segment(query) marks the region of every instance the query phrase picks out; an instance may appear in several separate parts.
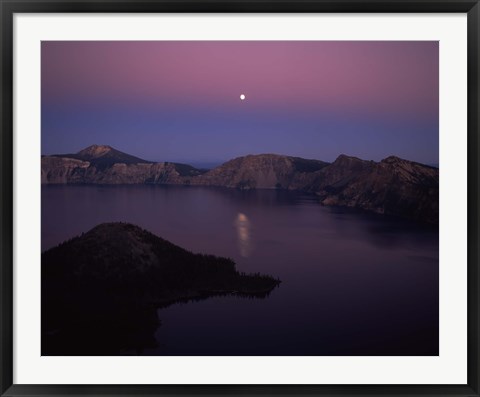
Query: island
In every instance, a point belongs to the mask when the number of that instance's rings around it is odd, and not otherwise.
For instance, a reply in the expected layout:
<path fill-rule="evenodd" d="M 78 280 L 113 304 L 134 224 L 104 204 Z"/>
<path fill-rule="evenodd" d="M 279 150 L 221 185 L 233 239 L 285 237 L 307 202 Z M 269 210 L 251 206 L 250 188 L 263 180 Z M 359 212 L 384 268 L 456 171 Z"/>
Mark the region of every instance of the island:
<path fill-rule="evenodd" d="M 94 354 L 114 355 L 130 349 L 142 349 L 155 344 L 153 333 L 158 326 L 157 309 L 176 303 L 202 299 L 220 295 L 233 295 L 244 297 L 264 298 L 280 284 L 280 280 L 268 275 L 239 273 L 233 260 L 206 254 L 194 254 L 135 225 L 117 222 L 100 224 L 89 231 L 42 253 L 42 355 L 54 355 L 58 354 L 85 355 Z"/>

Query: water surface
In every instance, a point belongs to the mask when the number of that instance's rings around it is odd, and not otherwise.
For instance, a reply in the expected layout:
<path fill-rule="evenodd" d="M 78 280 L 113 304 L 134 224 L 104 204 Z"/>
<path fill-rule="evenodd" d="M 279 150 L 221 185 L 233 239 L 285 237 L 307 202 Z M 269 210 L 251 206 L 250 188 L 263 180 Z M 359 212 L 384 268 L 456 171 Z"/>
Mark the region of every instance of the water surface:
<path fill-rule="evenodd" d="M 206 300 L 174 305 L 157 311 L 161 324 L 155 332 L 156 347 L 122 352 L 126 354 L 166 355 L 438 355 L 438 230 L 405 221 L 374 215 L 321 206 L 314 196 L 275 190 L 242 191 L 220 188 L 168 186 L 71 186 L 42 186 L 42 250 L 46 250 L 103 222 L 121 221 L 134 223 L 188 250 L 233 258 L 239 271 L 265 273 L 281 279 L 282 283 L 265 299 L 249 299 L 232 296 L 210 298 Z"/>

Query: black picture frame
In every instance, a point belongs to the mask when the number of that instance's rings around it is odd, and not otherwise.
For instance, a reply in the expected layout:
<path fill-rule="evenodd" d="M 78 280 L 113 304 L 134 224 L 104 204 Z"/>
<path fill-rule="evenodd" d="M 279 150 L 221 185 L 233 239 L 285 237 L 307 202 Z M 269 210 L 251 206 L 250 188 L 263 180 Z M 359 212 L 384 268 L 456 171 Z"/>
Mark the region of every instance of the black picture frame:
<path fill-rule="evenodd" d="M 99 0 L 43 0 L 27 1 L 0 0 L 1 20 L 1 88 L 0 109 L 1 129 L 0 137 L 1 163 L 0 177 L 1 233 L 0 244 L 1 276 L 0 297 L 1 301 L 0 384 L 1 396 L 87 395 L 91 396 L 122 395 L 141 396 L 148 395 L 171 396 L 224 395 L 266 396 L 270 395 L 293 396 L 309 395 L 336 396 L 462 396 L 467 397 L 480 396 L 479 339 L 479 211 L 479 113 L 479 85 L 480 65 L 479 36 L 480 5 L 478 0 L 377 0 L 363 1 L 341 0 L 198 0 L 123 0 L 119 1 Z M 467 13 L 468 20 L 468 178 L 468 380 L 466 385 L 141 385 L 31 385 L 13 384 L 13 235 L 14 228 L 13 217 L 14 200 L 13 193 L 13 18 L 15 13 L 74 13 L 78 12 L 89 13 L 187 12 L 238 13 L 252 12 L 297 13 L 301 12 L 344 13 L 410 13 Z"/>

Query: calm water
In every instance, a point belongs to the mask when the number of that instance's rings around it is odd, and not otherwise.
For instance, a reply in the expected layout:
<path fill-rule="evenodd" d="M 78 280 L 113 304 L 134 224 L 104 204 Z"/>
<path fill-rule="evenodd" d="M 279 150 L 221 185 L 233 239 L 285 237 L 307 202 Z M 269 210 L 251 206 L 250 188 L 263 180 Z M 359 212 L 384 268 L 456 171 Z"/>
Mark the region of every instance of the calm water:
<path fill-rule="evenodd" d="M 282 283 L 265 299 L 249 299 L 234 297 L 216 297 L 201 301 L 174 305 L 157 311 L 161 324 L 154 334 L 158 347 L 125 353 L 153 355 L 438 355 L 438 231 L 407 222 L 320 206 L 313 196 L 279 191 L 242 191 L 212 188 L 152 186 L 42 186 L 42 251 L 101 223 L 109 221 L 125 221 L 137 224 L 174 243 L 192 251 L 230 257 L 235 260 L 239 271 L 266 273 L 281 279 Z"/>

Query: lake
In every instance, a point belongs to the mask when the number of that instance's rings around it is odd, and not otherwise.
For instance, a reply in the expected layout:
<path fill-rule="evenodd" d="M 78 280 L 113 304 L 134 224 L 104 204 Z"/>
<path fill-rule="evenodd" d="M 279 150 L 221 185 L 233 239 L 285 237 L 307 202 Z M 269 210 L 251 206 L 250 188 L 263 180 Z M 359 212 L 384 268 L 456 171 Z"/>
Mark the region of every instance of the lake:
<path fill-rule="evenodd" d="M 42 250 L 46 250 L 103 222 L 120 221 L 134 223 L 190 251 L 229 257 L 236 262 L 238 271 L 249 273 L 266 273 L 283 281 L 266 299 L 250 299 L 233 296 L 214 297 L 201 301 L 175 304 L 157 311 L 160 324 L 154 334 L 157 346 L 134 351 L 124 351 L 120 354 L 174 355 L 438 355 L 439 256 L 438 229 L 406 221 L 350 210 L 321 206 L 314 196 L 278 190 L 241 191 L 223 188 L 145 185 L 123 186 L 69 185 L 44 186 L 42 190 Z"/>

